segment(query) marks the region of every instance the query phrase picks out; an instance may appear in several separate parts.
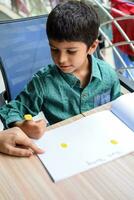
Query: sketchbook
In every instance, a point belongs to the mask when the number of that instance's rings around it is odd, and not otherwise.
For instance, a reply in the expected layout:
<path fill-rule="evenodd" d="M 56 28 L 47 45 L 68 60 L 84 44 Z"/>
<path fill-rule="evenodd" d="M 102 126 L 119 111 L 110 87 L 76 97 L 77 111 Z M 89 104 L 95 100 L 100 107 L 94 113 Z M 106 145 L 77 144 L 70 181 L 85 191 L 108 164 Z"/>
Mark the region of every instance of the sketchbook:
<path fill-rule="evenodd" d="M 76 121 L 64 126 L 56 128 L 45 133 L 41 139 L 35 141 L 36 144 L 42 148 L 45 149 L 45 153 L 38 155 L 41 161 L 44 165 L 54 182 L 64 179 L 79 173 L 90 169 L 99 165 L 120 157 L 124 155 L 134 151 L 134 93 L 128 93 L 130 94 L 123 95 L 112 102 L 111 110 L 107 110 L 96 113 Z"/>

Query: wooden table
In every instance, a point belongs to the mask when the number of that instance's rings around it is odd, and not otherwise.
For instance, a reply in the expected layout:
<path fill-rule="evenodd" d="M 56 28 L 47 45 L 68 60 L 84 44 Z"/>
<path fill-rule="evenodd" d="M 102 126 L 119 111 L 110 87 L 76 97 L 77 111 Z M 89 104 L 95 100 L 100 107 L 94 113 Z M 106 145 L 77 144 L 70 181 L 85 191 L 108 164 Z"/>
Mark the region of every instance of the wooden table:
<path fill-rule="evenodd" d="M 107 163 L 72 177 L 56 183 L 52 182 L 52 181 L 44 167 L 36 156 L 32 156 L 31 158 L 19 158 L 0 154 L 0 200 L 134 200 L 134 154 L 130 154 L 116 160 Z M 82 115 L 74 116 L 76 117 L 64 121 L 50 127 L 48 129 L 54 128 L 78 119 L 89 114 L 100 111 L 104 109 L 108 109 L 110 106 L 109 104 L 93 110 Z M 53 164 L 56 165 L 56 163 Z"/>

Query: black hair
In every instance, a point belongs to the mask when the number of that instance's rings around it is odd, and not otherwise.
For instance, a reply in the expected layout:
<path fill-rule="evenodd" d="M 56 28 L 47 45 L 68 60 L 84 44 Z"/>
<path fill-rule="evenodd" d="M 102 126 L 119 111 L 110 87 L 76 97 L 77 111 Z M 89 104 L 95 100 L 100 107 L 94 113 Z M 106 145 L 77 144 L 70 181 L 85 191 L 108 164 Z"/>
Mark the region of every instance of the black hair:
<path fill-rule="evenodd" d="M 69 2 L 59 4 L 52 10 L 48 16 L 46 32 L 47 32 L 48 39 L 54 39 L 52 40 L 62 41 L 66 40 L 67 41 L 77 41 L 84 42 L 89 48 L 97 38 L 98 36 L 99 24 L 100 26 L 100 21 L 97 14 L 95 10 L 91 4 L 86 4 L 82 2 L 74 1 L 67 1 Z"/>

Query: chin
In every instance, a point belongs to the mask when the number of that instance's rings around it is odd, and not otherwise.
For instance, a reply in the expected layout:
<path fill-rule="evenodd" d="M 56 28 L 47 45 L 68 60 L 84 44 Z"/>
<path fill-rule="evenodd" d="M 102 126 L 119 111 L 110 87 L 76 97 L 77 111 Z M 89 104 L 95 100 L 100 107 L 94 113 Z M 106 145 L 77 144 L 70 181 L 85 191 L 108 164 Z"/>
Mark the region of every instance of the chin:
<path fill-rule="evenodd" d="M 62 72 L 67 73 L 73 73 L 73 70 L 68 70 L 70 69 L 66 70 L 68 69 L 60 69 Z"/>

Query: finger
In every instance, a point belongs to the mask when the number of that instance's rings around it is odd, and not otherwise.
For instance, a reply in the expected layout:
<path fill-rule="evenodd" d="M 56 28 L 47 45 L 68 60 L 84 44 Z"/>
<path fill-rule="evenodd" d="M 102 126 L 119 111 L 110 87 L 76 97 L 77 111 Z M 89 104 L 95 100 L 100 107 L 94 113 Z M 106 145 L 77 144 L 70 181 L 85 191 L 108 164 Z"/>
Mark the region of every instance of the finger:
<path fill-rule="evenodd" d="M 33 153 L 30 149 L 28 149 L 20 148 L 12 146 L 8 146 L 8 148 L 2 153 L 5 153 L 9 155 L 12 155 L 22 157 L 29 157 L 34 154 Z"/>
<path fill-rule="evenodd" d="M 35 145 L 32 141 L 33 140 L 31 140 L 27 137 L 26 137 L 23 139 L 19 137 L 16 139 L 16 144 L 22 145 L 26 147 L 31 148 L 33 152 L 39 154 L 44 153 L 44 151 L 45 150 L 41 149 Z"/>
<path fill-rule="evenodd" d="M 37 145 L 31 142 L 29 146 L 34 152 L 34 153 L 39 154 L 41 154 L 45 152 L 44 150 L 39 148 L 38 146 L 37 148 Z"/>
<path fill-rule="evenodd" d="M 46 121 L 42 119 L 41 120 L 37 120 L 36 123 L 38 123 L 45 124 L 46 126 Z"/>
<path fill-rule="evenodd" d="M 27 124 L 31 125 L 35 124 L 35 121 L 31 120 L 25 120 L 24 119 L 23 124 Z"/>

